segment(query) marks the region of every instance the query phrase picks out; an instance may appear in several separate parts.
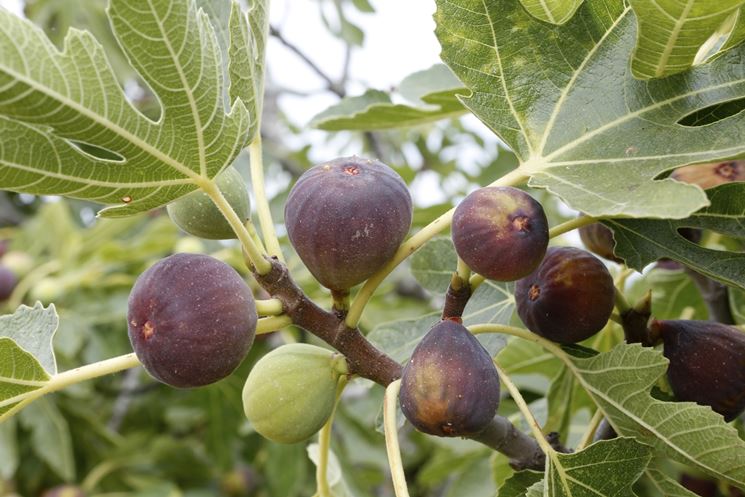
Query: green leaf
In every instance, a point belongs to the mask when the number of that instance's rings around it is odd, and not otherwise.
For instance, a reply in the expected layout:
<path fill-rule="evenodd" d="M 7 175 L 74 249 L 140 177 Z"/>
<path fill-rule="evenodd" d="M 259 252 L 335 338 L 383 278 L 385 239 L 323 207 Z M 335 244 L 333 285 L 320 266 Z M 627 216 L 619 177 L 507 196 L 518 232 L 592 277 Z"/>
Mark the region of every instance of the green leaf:
<path fill-rule="evenodd" d="M 550 379 L 559 374 L 562 368 L 561 362 L 552 354 L 548 352 L 538 344 L 520 339 L 511 339 L 506 347 L 501 350 L 497 358 L 499 364 L 509 375 L 520 374 L 540 374 Z"/>
<path fill-rule="evenodd" d="M 650 394 L 651 388 L 666 371 L 668 362 L 659 351 L 639 345 L 620 344 L 610 351 L 590 358 L 572 358 L 572 369 L 580 383 L 603 411 L 609 422 L 619 435 L 633 437 L 671 459 L 697 468 L 717 478 L 745 488 L 745 465 L 740 463 L 745 459 L 745 442 L 739 438 L 734 428 L 724 422 L 722 416 L 715 413 L 709 408 L 689 402 L 664 402 L 653 398 Z"/>
<path fill-rule="evenodd" d="M 703 108 L 741 98 L 745 95 L 745 74 L 740 70 L 745 50 L 741 46 L 728 51 L 710 63 L 662 80 L 640 81 L 633 78 L 628 62 L 637 35 L 634 13 L 619 0 L 585 2 L 568 23 L 560 27 L 534 21 L 516 0 L 477 1 L 473 0 L 437 0 L 436 32 L 443 48 L 442 58 L 472 92 L 460 101 L 513 149 L 521 161 L 519 171 L 531 177 L 529 185 L 548 189 L 574 208 L 594 216 L 682 218 L 708 204 L 702 190 L 669 179 L 655 180 L 659 174 L 684 164 L 719 160 L 745 152 L 745 119 L 734 116 L 703 126 L 680 126 L 677 121 Z"/>
<path fill-rule="evenodd" d="M 0 338 L 0 422 L 9 417 L 25 405 L 24 400 L 27 394 L 44 386 L 50 377 L 35 357 L 21 348 L 11 338 Z"/>
<path fill-rule="evenodd" d="M 423 288 L 437 295 L 444 295 L 450 283 L 452 276 L 456 269 L 457 258 L 452 241 L 449 237 L 435 237 L 411 256 L 411 273 Z"/>
<path fill-rule="evenodd" d="M 728 20 L 745 1 L 741 0 L 719 0 L 715 2 L 668 0 L 629 0 L 638 21 L 638 29 L 636 45 L 632 60 L 632 69 L 634 76 L 641 79 L 658 78 L 684 71 L 692 66 L 700 47 L 719 30 L 720 26 Z"/>
<path fill-rule="evenodd" d="M 688 275 L 682 270 L 653 269 L 645 277 L 652 290 L 652 314 L 658 319 L 694 319 L 703 320 L 708 318 L 708 312 L 705 303 L 697 287 Z"/>
<path fill-rule="evenodd" d="M 674 479 L 658 468 L 654 467 L 654 465 L 650 465 L 645 472 L 646 475 L 657 490 L 665 497 L 696 497 L 698 494 L 691 492 L 683 487 Z"/>
<path fill-rule="evenodd" d="M 20 460 L 17 435 L 17 431 L 15 419 L 10 419 L 0 425 L 0 479 L 9 480 L 13 477 L 19 465 Z"/>
<path fill-rule="evenodd" d="M 559 433 L 561 440 L 567 440 L 572 415 L 573 393 L 575 386 L 575 378 L 565 366 L 552 380 L 546 397 L 548 404 L 548 416 L 545 424 L 542 428 L 545 433 L 555 432 Z"/>
<path fill-rule="evenodd" d="M 514 473 L 514 475 L 508 479 L 502 487 L 498 489 L 497 497 L 522 497 L 526 495 L 527 489 L 536 483 L 543 480 L 544 474 L 536 471 L 526 470 Z"/>
<path fill-rule="evenodd" d="M 50 376 L 57 374 L 57 367 L 52 344 L 53 337 L 58 327 L 59 321 L 54 305 L 50 305 L 46 310 L 38 301 L 33 308 L 22 305 L 11 315 L 0 316 L 0 337 L 11 338 L 18 347 L 31 354 Z"/>
<path fill-rule="evenodd" d="M 329 449 L 327 471 L 327 480 L 333 497 L 352 497 L 355 495 L 350 489 L 344 478 L 339 461 L 333 450 Z M 311 461 L 317 466 L 319 459 L 319 447 L 318 443 L 313 443 L 307 446 L 307 454 Z"/>
<path fill-rule="evenodd" d="M 395 104 L 387 93 L 376 90 L 369 90 L 360 96 L 344 98 L 338 103 L 317 115 L 311 121 L 309 126 L 329 131 L 352 130 L 374 130 L 416 126 L 464 114 L 466 110 L 456 97 L 456 93 L 463 90 L 462 85 L 445 65 L 436 65 L 429 69 L 412 74 L 403 80 L 399 87 L 399 93 L 412 104 Z"/>
<path fill-rule="evenodd" d="M 569 20 L 580 6 L 584 0 L 520 0 L 523 6 L 528 12 L 539 20 L 553 24 L 559 25 L 563 24 Z"/>
<path fill-rule="evenodd" d="M 400 363 L 408 360 L 413 350 L 422 338 L 432 326 L 440 320 L 440 312 L 434 312 L 418 318 L 399 320 L 387 323 L 382 323 L 375 327 L 367 336 L 368 340 L 381 350 Z"/>
<path fill-rule="evenodd" d="M 737 46 L 745 40 L 745 7 L 741 7 L 738 12 L 734 25 L 726 41 L 723 45 L 720 50 L 724 51 Z"/>
<path fill-rule="evenodd" d="M 616 241 L 615 254 L 624 259 L 628 266 L 640 270 L 648 264 L 662 257 L 668 257 L 718 281 L 745 289 L 745 254 L 707 249 L 689 241 L 677 232 L 680 227 L 693 227 L 707 229 L 738 238 L 745 238 L 745 225 L 742 221 L 745 210 L 745 183 L 728 183 L 707 191 L 711 205 L 682 220 L 630 219 L 616 219 L 602 221 L 614 230 L 614 237 Z"/>
<path fill-rule="evenodd" d="M 485 280 L 473 293 L 466 306 L 463 313 L 463 325 L 468 326 L 475 324 L 485 324 L 489 323 L 504 324 L 509 324 L 515 309 L 514 282 L 497 282 L 489 280 Z"/>
<path fill-rule="evenodd" d="M 60 195 L 117 205 L 101 212 L 108 216 L 125 216 L 160 206 L 195 189 L 195 179 L 212 178 L 231 163 L 246 141 L 249 129 L 249 116 L 242 102 L 238 101 L 228 110 L 224 103 L 224 81 L 220 50 L 214 30 L 206 14 L 197 11 L 193 2 L 155 0 L 145 3 L 133 0 L 112 0 L 108 11 L 115 34 L 130 63 L 158 97 L 162 112 L 159 122 L 151 121 L 131 106 L 114 76 L 101 46 L 90 34 L 72 29 L 67 35 L 62 53 L 57 50 L 40 29 L 4 10 L 0 10 L 0 80 L 0 134 L 5 138 L 0 153 L 0 188 L 27 193 Z M 76 144 L 83 143 L 97 147 L 84 153 Z"/>
<path fill-rule="evenodd" d="M 579 452 L 571 454 L 555 453 L 547 462 L 547 495 L 552 496 L 582 497 L 587 496 L 607 496 L 630 497 L 635 495 L 631 488 L 632 484 L 639 478 L 649 462 L 652 454 L 650 448 L 630 438 L 618 438 L 613 440 L 597 442 Z"/>
<path fill-rule="evenodd" d="M 69 427 L 64 417 L 55 404 L 47 399 L 42 399 L 28 407 L 20 414 L 19 418 L 24 427 L 31 432 L 31 444 L 34 451 L 49 467 L 56 475 L 68 482 L 73 481 L 75 477 L 75 461 Z"/>
<path fill-rule="evenodd" d="M 246 142 L 250 142 L 258 133 L 263 104 L 266 41 L 268 34 L 268 0 L 253 0 L 247 14 L 243 14 L 237 1 L 233 0 L 230 16 L 230 38 L 229 61 L 230 93 L 231 100 L 240 99 L 248 111 L 250 119 L 249 130 Z"/>
<path fill-rule="evenodd" d="M 741 325 L 745 324 L 745 291 L 731 288 L 728 293 L 728 296 L 731 310 L 736 323 Z"/>

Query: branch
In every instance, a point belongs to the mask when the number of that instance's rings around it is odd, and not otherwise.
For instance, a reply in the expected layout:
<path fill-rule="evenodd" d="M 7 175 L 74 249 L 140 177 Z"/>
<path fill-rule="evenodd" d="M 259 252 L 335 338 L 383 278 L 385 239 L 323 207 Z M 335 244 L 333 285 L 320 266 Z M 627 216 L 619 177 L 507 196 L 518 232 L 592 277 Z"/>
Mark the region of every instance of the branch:
<path fill-rule="evenodd" d="M 696 285 L 700 292 L 706 304 L 709 314 L 709 318 L 714 321 L 729 325 L 736 324 L 729 304 L 728 289 L 726 286 L 684 266 L 685 272 L 689 275 Z"/>

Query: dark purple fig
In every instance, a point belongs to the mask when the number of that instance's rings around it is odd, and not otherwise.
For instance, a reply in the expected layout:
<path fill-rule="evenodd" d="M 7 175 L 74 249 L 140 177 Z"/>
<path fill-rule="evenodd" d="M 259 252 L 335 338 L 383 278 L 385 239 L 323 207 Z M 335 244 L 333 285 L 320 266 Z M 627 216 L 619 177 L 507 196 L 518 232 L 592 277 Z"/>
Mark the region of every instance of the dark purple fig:
<path fill-rule="evenodd" d="M 525 276 L 534 270 L 544 257 L 549 240 L 547 219 L 541 205 L 528 194 L 518 189 L 510 187 L 488 187 L 478 189 L 470 194 L 459 204 L 454 213 L 452 227 L 452 237 L 458 256 L 474 271 L 490 279 L 500 281 L 513 281 Z"/>
<path fill-rule="evenodd" d="M 577 343 L 590 337 L 602 329 L 608 321 L 614 307 L 615 297 L 613 279 L 605 266 L 598 258 L 583 250 L 571 247 L 551 247 L 540 265 L 533 273 L 517 282 L 515 293 L 518 314 L 525 325 L 533 332 L 555 342 L 565 344 Z"/>
<path fill-rule="evenodd" d="M 671 175 L 672 178 L 682 182 L 699 185 L 702 189 L 712 188 L 719 185 L 732 182 L 745 181 L 745 160 L 738 160 L 736 161 L 731 161 L 693 165 L 681 167 L 675 170 Z"/>
<path fill-rule="evenodd" d="M 401 381 L 400 402 L 403 414 L 418 430 L 428 434 L 446 437 L 461 437 L 477 433 L 483 430 L 495 416 L 500 401 L 500 386 L 498 374 L 490 356 L 480 343 L 463 325 L 451 320 L 443 320 L 436 324 L 425 336 L 414 350 L 409 361 L 404 367 Z"/>
<path fill-rule="evenodd" d="M 159 261 L 139 276 L 129 296 L 128 321 L 129 337 L 135 352 L 147 371 L 157 380 L 175 387 L 188 388 L 211 384 L 227 376 L 236 369 L 247 353 L 253 341 L 257 322 L 257 315 L 253 295 L 239 274 L 228 265 L 209 256 L 198 254 L 176 254 Z"/>
<path fill-rule="evenodd" d="M 0 266 L 0 303 L 6 300 L 10 297 L 18 282 L 18 280 L 14 272 L 4 266 Z"/>
<path fill-rule="evenodd" d="M 624 263 L 623 259 L 616 257 L 613 250 L 615 246 L 612 230 L 600 223 L 594 223 L 581 227 L 579 230 L 580 237 L 585 247 L 590 251 L 599 256 L 620 264 Z"/>
<path fill-rule="evenodd" d="M 73 485 L 60 485 L 44 491 L 41 497 L 85 497 L 86 495 L 80 487 Z"/>
<path fill-rule="evenodd" d="M 745 410 L 745 333 L 735 327 L 709 321 L 677 320 L 654 320 L 651 326 L 652 333 L 662 338 L 664 355 L 670 362 L 667 373 L 668 379 L 676 398 L 682 401 L 689 401 L 708 406 L 721 415 L 729 422 Z"/>
<path fill-rule="evenodd" d="M 315 166 L 303 174 L 290 192 L 285 208 L 285 221 L 289 238 L 296 251 L 315 278 L 324 286 L 334 291 L 343 292 L 367 279 L 391 259 L 408 232 L 412 221 L 412 205 L 410 195 L 405 184 L 398 174 L 380 161 L 353 157 L 343 157 Z"/>
<path fill-rule="evenodd" d="M 682 487 L 699 496 L 704 497 L 721 497 L 717 482 L 713 480 L 692 475 L 687 473 L 684 473 L 680 475 L 679 481 Z"/>

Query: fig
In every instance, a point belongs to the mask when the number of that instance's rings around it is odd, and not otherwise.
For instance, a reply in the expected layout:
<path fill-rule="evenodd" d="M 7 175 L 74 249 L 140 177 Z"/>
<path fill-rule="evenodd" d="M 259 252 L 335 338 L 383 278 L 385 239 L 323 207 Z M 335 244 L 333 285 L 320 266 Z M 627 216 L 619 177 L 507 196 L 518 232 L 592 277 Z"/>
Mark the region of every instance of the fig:
<path fill-rule="evenodd" d="M 500 281 L 513 281 L 523 277 L 532 272 L 544 257 L 549 240 L 547 219 L 540 203 L 521 190 L 510 187 L 485 187 L 472 192 L 458 205 L 453 215 L 452 230 L 452 237 L 458 256 L 474 271 L 490 279 Z"/>
<path fill-rule="evenodd" d="M 85 497 L 86 495 L 80 487 L 73 485 L 60 485 L 47 490 L 43 492 L 42 497 Z"/>
<path fill-rule="evenodd" d="M 731 182 L 745 181 L 745 160 L 737 160 L 723 162 L 702 164 L 686 166 L 678 168 L 671 174 L 672 178 L 682 182 L 699 185 L 703 190 Z"/>
<path fill-rule="evenodd" d="M 198 254 L 175 254 L 158 262 L 140 275 L 134 285 L 129 297 L 128 308 L 128 325 L 129 337 L 134 350 L 147 372 L 159 381 L 178 388 L 191 388 L 213 383 L 231 374 L 242 361 L 253 342 L 258 318 L 252 293 L 238 273 L 228 265 L 209 256 Z"/>
<path fill-rule="evenodd" d="M 307 268 L 320 283 L 331 290 L 342 293 L 367 279 L 391 259 L 408 232 L 412 221 L 412 201 L 406 185 L 398 174 L 382 162 L 354 156 L 339 158 L 313 167 L 303 174 L 290 192 L 285 208 L 285 221 L 290 241 Z"/>
<path fill-rule="evenodd" d="M 608 321 L 614 307 L 615 297 L 613 279 L 606 267 L 598 258 L 583 250 L 572 247 L 552 247 L 547 250 L 545 258 L 534 272 L 516 283 L 515 296 L 518 315 L 529 330 L 548 339 L 561 344 L 577 343 L 590 337 L 602 329 Z"/>
<path fill-rule="evenodd" d="M 253 367 L 245 383 L 242 396 L 245 414 L 256 431 L 267 439 L 281 443 L 297 443 L 307 439 L 319 431 L 332 414 L 335 403 L 337 386 L 340 376 L 346 373 L 346 360 L 337 353 L 314 345 L 298 343 L 281 346 L 262 357 Z"/>
<path fill-rule="evenodd" d="M 731 421 L 745 410 L 745 334 L 736 327 L 709 321 L 679 320 L 654 320 L 650 330 L 662 338 L 664 355 L 669 361 L 667 376 L 674 395 L 678 400 L 695 402 L 699 404 L 709 406 L 724 417 L 726 421 Z"/>
<path fill-rule="evenodd" d="M 6 300 L 10 297 L 18 282 L 18 280 L 14 272 L 8 268 L 4 266 L 0 265 L 0 303 Z"/>
<path fill-rule="evenodd" d="M 185 232 L 204 239 L 231 239 L 236 238 L 235 232 L 226 219 L 208 195 L 203 190 L 198 190 L 176 200 L 167 206 L 167 211 L 172 221 Z M 242 221 L 250 218 L 250 203 L 246 186 L 239 172 L 231 166 L 217 176 L 215 180 L 218 187 Z"/>
<path fill-rule="evenodd" d="M 0 258 L 1 258 L 7 253 L 9 245 L 9 240 L 5 239 L 1 240 L 0 241 Z"/>
<path fill-rule="evenodd" d="M 496 414 L 500 399 L 500 386 L 499 377 L 491 357 L 476 338 L 461 323 L 451 320 L 442 320 L 432 327 L 417 346 L 403 370 L 399 398 L 403 414 L 420 432 L 443 437 L 462 437 L 478 433 L 486 427 Z"/>
<path fill-rule="evenodd" d="M 623 259 L 617 257 L 614 253 L 615 242 L 612 230 L 601 223 L 593 223 L 588 225 L 583 226 L 578 230 L 581 240 L 586 248 L 591 252 L 606 259 L 620 264 L 624 263 Z"/>

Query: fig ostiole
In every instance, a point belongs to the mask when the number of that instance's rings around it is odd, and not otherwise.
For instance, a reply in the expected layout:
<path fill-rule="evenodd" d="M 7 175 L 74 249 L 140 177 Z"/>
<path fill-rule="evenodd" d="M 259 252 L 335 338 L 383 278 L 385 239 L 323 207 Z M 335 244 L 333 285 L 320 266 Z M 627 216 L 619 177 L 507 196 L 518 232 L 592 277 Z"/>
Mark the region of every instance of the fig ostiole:
<path fill-rule="evenodd" d="M 544 257 L 549 240 L 547 219 L 540 203 L 521 190 L 511 187 L 485 187 L 472 192 L 456 207 L 453 217 L 452 228 L 452 238 L 458 256 L 474 271 L 492 280 L 505 281 L 514 281 L 532 272 Z"/>
<path fill-rule="evenodd" d="M 205 239 L 231 239 L 236 238 L 235 233 L 228 221 L 212 200 L 204 191 L 198 190 L 176 200 L 167 206 L 167 211 L 172 221 L 185 232 L 197 237 Z M 246 186 L 241 175 L 232 165 L 219 174 L 215 179 L 216 185 L 241 220 L 247 220 L 250 216 L 250 203 Z"/>
<path fill-rule="evenodd" d="M 552 247 L 547 250 L 545 258 L 534 272 L 516 283 L 515 296 L 518 315 L 528 329 L 535 333 L 555 342 L 563 344 L 577 343 L 594 335 L 606 325 L 615 305 L 615 290 L 613 279 L 605 265 L 598 258 L 583 250 L 571 247 Z"/>
<path fill-rule="evenodd" d="M 650 326 L 652 333 L 661 337 L 663 344 L 663 353 L 669 361 L 667 377 L 675 397 L 682 401 L 689 401 L 708 406 L 724 417 L 726 421 L 731 421 L 745 411 L 745 333 L 736 327 L 710 321 L 680 320 L 654 320 Z"/>
<path fill-rule="evenodd" d="M 333 412 L 340 377 L 346 373 L 346 362 L 341 354 L 309 344 L 290 344 L 281 346 L 262 357 L 253 367 L 245 383 L 242 396 L 245 415 L 255 430 L 267 439 L 281 443 L 299 443 L 311 437 L 321 429 Z"/>
<path fill-rule="evenodd" d="M 463 437 L 481 432 L 495 416 L 500 402 L 500 381 L 493 360 L 477 339 L 461 324 L 452 320 L 442 320 L 430 329 L 415 349 L 403 370 L 399 396 L 402 412 L 415 428 L 424 433 L 444 437 Z"/>
<path fill-rule="evenodd" d="M 128 304 L 128 332 L 134 351 L 148 373 L 156 379 L 173 387 L 188 388 L 211 384 L 229 375 L 238 367 L 252 345 L 258 319 L 253 294 L 239 274 L 228 265 L 207 255 L 195 254 L 175 254 L 158 262 L 140 275 L 131 291 Z"/>
<path fill-rule="evenodd" d="M 322 285 L 342 296 L 352 287 L 366 280 L 391 259 L 408 232 L 412 221 L 412 201 L 406 185 L 398 174 L 380 161 L 355 157 L 343 157 L 315 166 L 304 173 L 291 190 L 285 208 L 285 221 L 290 241 L 301 259 L 312 274 Z"/>

